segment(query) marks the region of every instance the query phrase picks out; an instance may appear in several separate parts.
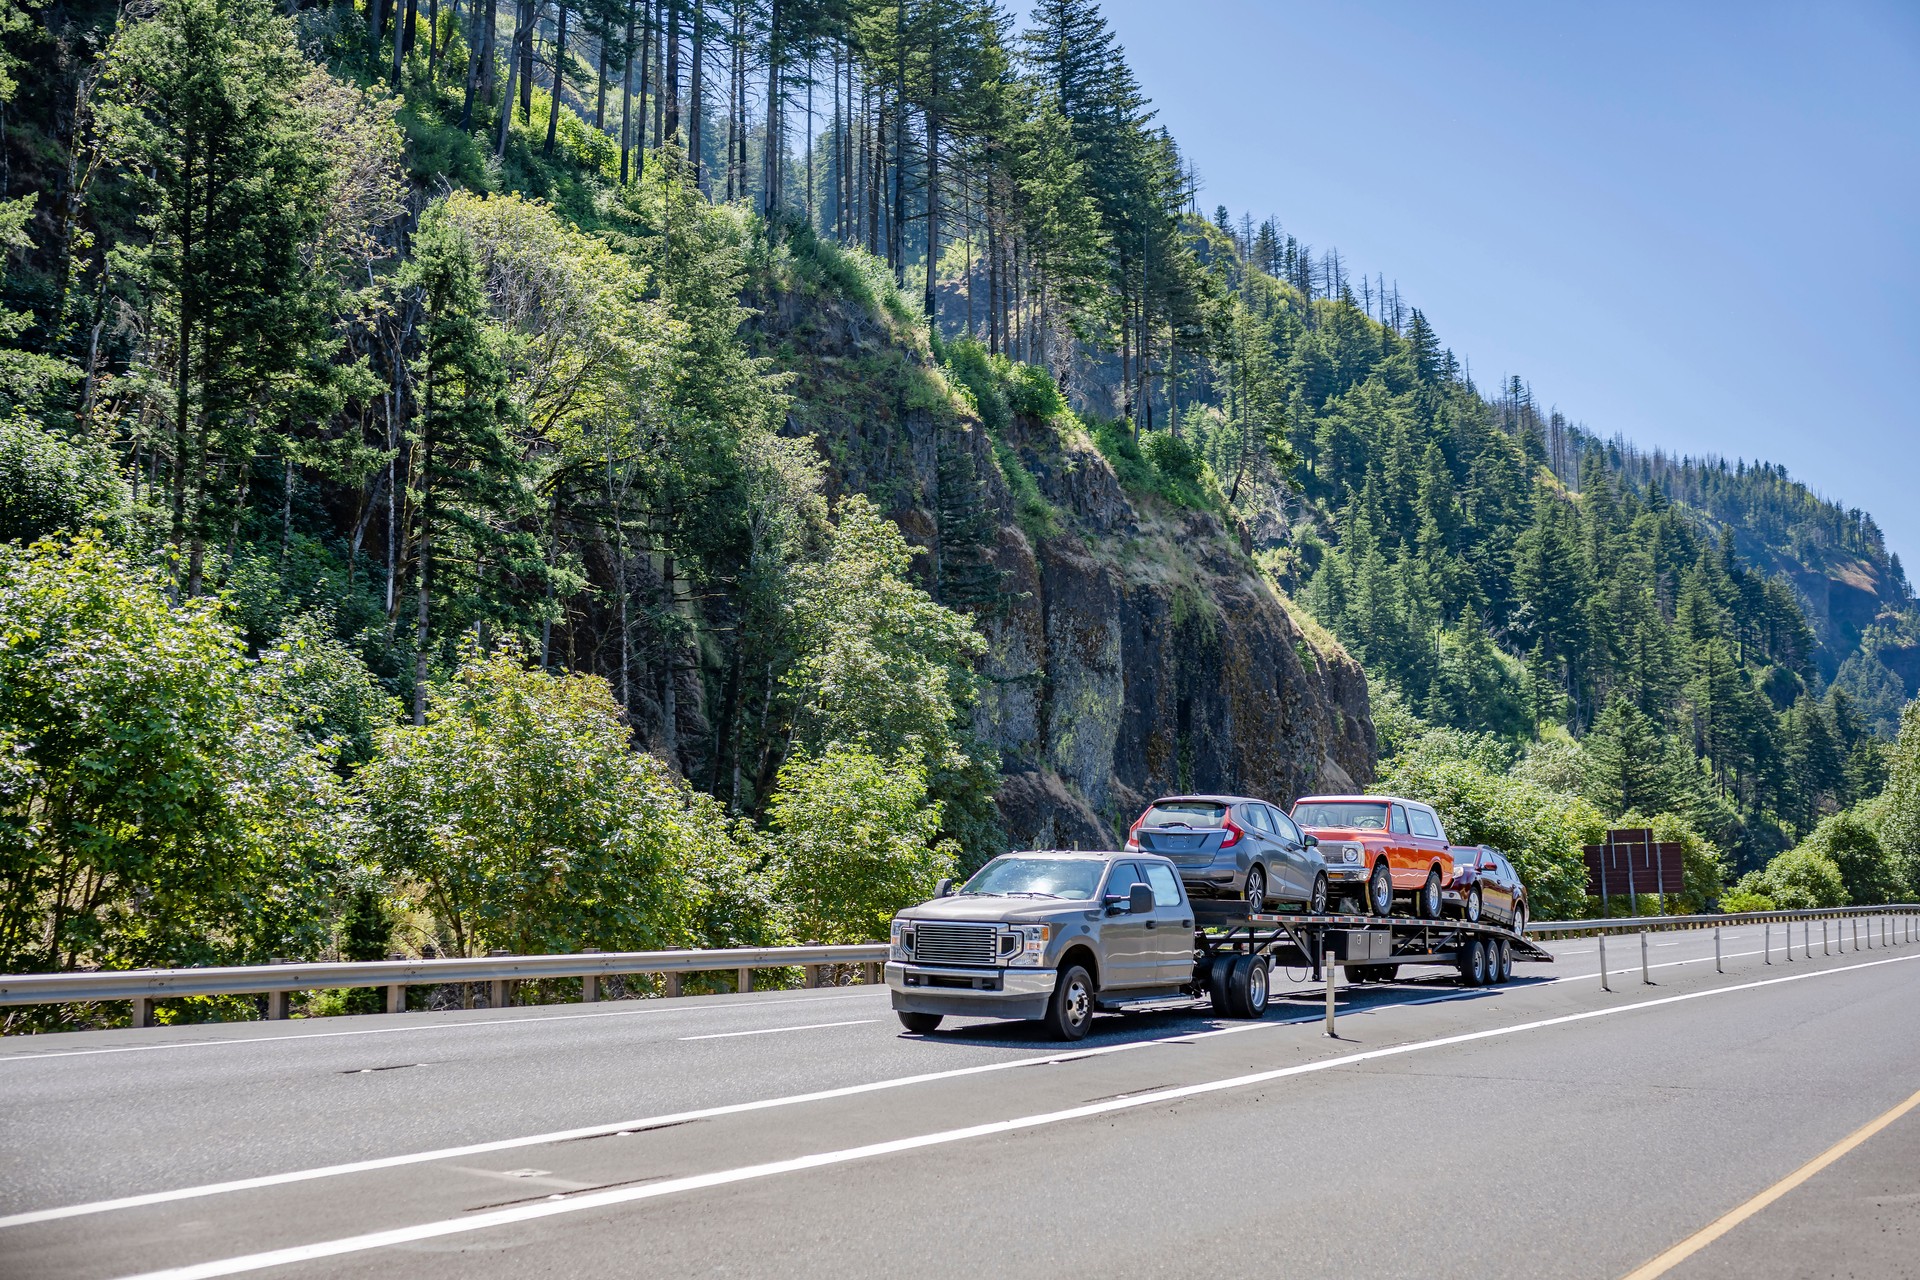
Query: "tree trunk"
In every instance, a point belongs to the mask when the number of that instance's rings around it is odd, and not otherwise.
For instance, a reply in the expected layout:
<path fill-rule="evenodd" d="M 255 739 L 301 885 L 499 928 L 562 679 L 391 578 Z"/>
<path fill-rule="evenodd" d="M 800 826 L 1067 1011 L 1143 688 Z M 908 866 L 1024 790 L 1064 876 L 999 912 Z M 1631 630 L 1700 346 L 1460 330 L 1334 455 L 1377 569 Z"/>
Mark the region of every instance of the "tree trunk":
<path fill-rule="evenodd" d="M 521 0 L 516 6 L 516 22 L 508 57 L 508 77 L 505 96 L 497 124 L 496 156 L 503 156 L 509 134 L 515 91 L 524 62 L 520 55 L 522 43 L 527 37 L 527 16 L 531 0 Z"/>
<path fill-rule="evenodd" d="M 680 89 L 680 0 L 665 0 L 668 9 L 667 28 L 667 47 L 664 79 L 660 90 L 665 102 L 665 139 L 678 143 L 681 138 L 680 118 L 681 112 Z"/>
<path fill-rule="evenodd" d="M 559 6 L 548 124 L 543 153 L 549 157 L 554 153 L 566 64 L 568 7 L 563 3 Z"/>
<path fill-rule="evenodd" d="M 691 53 L 688 100 L 687 149 L 691 167 L 691 179 L 696 189 L 705 190 L 702 179 L 703 90 L 704 86 L 704 0 L 694 0 L 692 12 Z"/>
<path fill-rule="evenodd" d="M 530 124 L 531 101 L 534 73 L 533 47 L 535 30 L 538 20 L 538 11 L 535 0 L 522 0 L 522 11 L 516 18 L 517 30 L 524 33 L 519 35 L 519 94 L 521 121 L 523 125 Z"/>
<path fill-rule="evenodd" d="M 636 140 L 637 158 L 636 171 L 638 176 L 644 177 L 647 146 L 646 137 L 646 123 L 653 62 L 655 19 L 654 0 L 647 0 L 642 26 L 639 97 L 640 105 L 640 125 Z"/>
<path fill-rule="evenodd" d="M 632 111 L 633 85 L 632 68 L 638 0 L 628 0 L 624 48 L 626 52 L 622 67 L 622 99 L 620 135 L 620 182 L 624 187 L 629 181 L 629 162 L 632 140 Z"/>
<path fill-rule="evenodd" d="M 382 0 L 369 0 L 368 19 L 369 62 L 377 66 L 379 57 L 379 47 L 384 25 L 384 13 Z M 377 70 L 369 74 L 377 79 Z"/>
<path fill-rule="evenodd" d="M 780 69 L 782 54 L 780 39 L 780 0 L 769 0 L 769 26 L 767 92 L 767 113 L 764 149 L 764 165 L 765 189 L 763 195 L 763 215 L 771 219 L 780 201 L 780 165 L 781 139 Z"/>

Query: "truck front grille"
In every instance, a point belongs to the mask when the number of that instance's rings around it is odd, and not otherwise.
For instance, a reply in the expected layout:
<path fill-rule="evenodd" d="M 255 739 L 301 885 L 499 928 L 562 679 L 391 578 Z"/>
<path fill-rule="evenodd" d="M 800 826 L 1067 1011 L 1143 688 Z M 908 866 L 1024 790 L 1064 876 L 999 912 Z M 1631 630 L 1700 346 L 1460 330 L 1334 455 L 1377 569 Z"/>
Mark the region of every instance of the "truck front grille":
<path fill-rule="evenodd" d="M 993 966 L 996 961 L 996 929 L 990 925 L 937 923 L 919 922 L 914 927 L 913 959 L 923 963 L 982 966 Z"/>

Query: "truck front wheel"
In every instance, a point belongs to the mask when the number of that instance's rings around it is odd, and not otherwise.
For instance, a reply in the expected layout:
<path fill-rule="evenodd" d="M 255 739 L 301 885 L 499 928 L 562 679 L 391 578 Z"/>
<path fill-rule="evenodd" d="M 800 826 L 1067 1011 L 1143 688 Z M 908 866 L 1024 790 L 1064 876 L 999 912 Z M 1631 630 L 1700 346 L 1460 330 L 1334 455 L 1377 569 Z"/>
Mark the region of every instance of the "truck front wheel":
<path fill-rule="evenodd" d="M 897 1011 L 897 1016 L 900 1022 L 907 1031 L 914 1034 L 925 1035 L 931 1034 L 937 1030 L 943 1020 L 942 1015 L 921 1012 Z"/>
<path fill-rule="evenodd" d="M 1082 1039 L 1089 1030 L 1093 1014 L 1094 986 L 1088 971 L 1082 966 L 1075 964 L 1061 969 L 1043 1024 L 1052 1038 L 1071 1041 Z"/>
<path fill-rule="evenodd" d="M 1393 888 L 1391 874 L 1386 863 L 1382 861 L 1375 864 L 1368 883 L 1368 904 L 1373 915 L 1382 917 L 1391 916 L 1393 904 Z"/>

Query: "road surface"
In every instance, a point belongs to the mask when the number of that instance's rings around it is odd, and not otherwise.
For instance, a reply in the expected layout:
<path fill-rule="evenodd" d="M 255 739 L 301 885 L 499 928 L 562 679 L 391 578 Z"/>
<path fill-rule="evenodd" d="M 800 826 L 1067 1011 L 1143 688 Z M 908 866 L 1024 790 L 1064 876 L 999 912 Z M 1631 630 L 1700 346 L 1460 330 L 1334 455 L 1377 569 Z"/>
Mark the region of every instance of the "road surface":
<path fill-rule="evenodd" d="M 1623 1277 L 1687 1241 L 1642 1278 L 1920 1275 L 1920 1107 L 1898 1112 L 1920 1092 L 1920 943 L 1825 955 L 1816 925 L 1809 956 L 1763 963 L 1757 927 L 1723 933 L 1725 974 L 1715 972 L 1711 933 L 1653 935 L 1647 986 L 1634 938 L 1611 939 L 1612 992 L 1601 991 L 1593 939 L 1571 940 L 1501 989 L 1462 990 L 1437 970 L 1406 970 L 1407 982 L 1342 990 L 1337 1040 L 1322 1035 L 1320 992 L 1282 970 L 1268 1017 L 1244 1024 L 1192 1013 L 1104 1017 L 1080 1046 L 1049 1045 L 1028 1025 L 951 1020 L 932 1038 L 903 1035 L 881 990 L 851 989 L 16 1038 L 0 1044 L 0 1276 L 12 1280 L 218 1275 L 472 1277 L 1172 1275 L 1197 1273 L 1393 1277 Z"/>

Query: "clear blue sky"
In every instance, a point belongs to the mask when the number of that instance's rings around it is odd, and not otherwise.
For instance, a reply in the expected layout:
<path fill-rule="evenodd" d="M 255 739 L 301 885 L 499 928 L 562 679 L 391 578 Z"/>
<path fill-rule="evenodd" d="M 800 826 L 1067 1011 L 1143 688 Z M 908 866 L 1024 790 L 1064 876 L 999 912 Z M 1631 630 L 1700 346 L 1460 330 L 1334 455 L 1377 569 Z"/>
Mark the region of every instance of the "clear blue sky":
<path fill-rule="evenodd" d="M 1315 249 L 1338 247 L 1353 274 L 1384 272 L 1490 390 L 1509 372 L 1529 380 L 1536 398 L 1605 436 L 1619 432 L 1642 446 L 1776 461 L 1827 497 L 1871 511 L 1916 582 L 1920 575 L 1920 3 L 1794 4 L 1284 3 L 1255 0 L 1101 0 L 1138 77 L 1204 181 L 1200 205 L 1270 215 Z"/>

